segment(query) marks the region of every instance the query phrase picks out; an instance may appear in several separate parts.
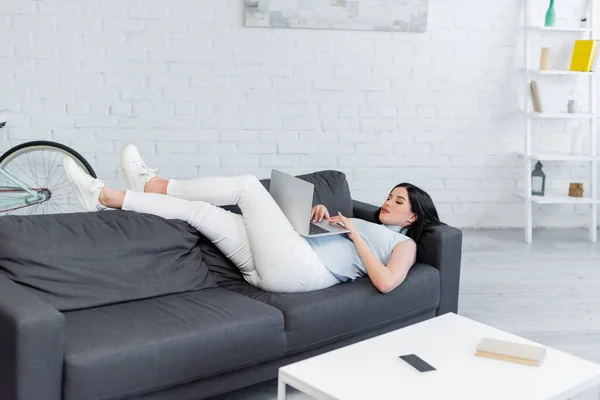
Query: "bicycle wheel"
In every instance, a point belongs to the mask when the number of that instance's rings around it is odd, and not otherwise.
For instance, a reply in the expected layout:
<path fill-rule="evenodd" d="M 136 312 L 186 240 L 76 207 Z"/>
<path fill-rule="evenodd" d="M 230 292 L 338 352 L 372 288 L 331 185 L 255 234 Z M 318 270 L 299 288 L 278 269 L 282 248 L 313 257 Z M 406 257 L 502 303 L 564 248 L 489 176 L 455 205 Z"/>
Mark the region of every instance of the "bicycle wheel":
<path fill-rule="evenodd" d="M 20 205 L 4 212 L 0 211 L 0 215 L 18 215 L 51 214 L 79 212 L 83 211 L 70 186 L 62 164 L 64 157 L 69 156 L 79 165 L 93 177 L 96 178 L 96 174 L 85 158 L 71 148 L 59 143 L 47 141 L 34 141 L 21 144 L 10 149 L 0 157 L 0 167 L 19 180 L 29 188 L 43 194 L 44 200 L 30 205 Z M 14 188 L 16 184 L 0 174 L 0 187 Z M 14 196 L 14 192 L 4 194 L 0 190 L 0 196 Z"/>

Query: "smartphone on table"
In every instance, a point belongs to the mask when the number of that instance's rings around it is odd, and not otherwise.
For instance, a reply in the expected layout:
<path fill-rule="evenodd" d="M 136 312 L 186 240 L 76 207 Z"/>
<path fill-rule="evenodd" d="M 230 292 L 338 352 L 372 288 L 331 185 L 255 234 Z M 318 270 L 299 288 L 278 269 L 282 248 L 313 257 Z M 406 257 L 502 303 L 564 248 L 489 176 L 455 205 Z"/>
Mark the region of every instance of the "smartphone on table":
<path fill-rule="evenodd" d="M 435 371 L 436 369 L 432 366 L 416 355 L 414 354 L 409 354 L 405 355 L 398 356 L 403 360 L 417 370 L 417 371 L 422 372 Z"/>

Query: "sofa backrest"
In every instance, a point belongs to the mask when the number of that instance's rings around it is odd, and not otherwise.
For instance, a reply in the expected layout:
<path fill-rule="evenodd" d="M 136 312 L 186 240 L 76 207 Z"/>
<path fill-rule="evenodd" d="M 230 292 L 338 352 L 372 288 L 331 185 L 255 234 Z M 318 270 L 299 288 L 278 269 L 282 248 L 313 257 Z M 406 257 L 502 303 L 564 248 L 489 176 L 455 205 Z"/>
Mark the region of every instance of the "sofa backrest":
<path fill-rule="evenodd" d="M 313 184 L 315 188 L 313 199 L 313 206 L 317 204 L 324 204 L 332 215 L 336 215 L 339 212 L 348 217 L 353 217 L 353 203 L 349 187 L 346 176 L 343 172 L 332 170 L 325 170 L 297 176 L 298 178 Z M 268 191 L 270 187 L 270 179 L 264 179 L 260 181 Z"/>
<path fill-rule="evenodd" d="M 183 221 L 163 219 L 155 216 L 124 211 L 104 211 L 106 212 L 27 216 L 12 216 L 0 217 L 0 273 L 28 289 L 45 301 L 61 311 L 80 309 L 212 287 L 217 286 L 202 257 L 202 252 L 198 245 L 200 234 Z"/>

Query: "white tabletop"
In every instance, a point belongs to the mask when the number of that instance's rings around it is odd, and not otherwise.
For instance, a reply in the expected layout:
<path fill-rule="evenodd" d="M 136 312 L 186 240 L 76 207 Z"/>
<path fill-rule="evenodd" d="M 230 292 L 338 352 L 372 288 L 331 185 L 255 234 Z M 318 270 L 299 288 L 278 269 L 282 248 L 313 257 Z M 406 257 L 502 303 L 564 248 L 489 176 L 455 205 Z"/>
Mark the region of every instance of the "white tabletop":
<path fill-rule="evenodd" d="M 354 400 L 375 399 L 381 400 L 388 399 L 487 399 L 566 399 L 600 384 L 600 366 L 546 346 L 546 357 L 541 367 L 534 367 L 475 356 L 475 348 L 483 336 L 523 343 L 538 344 L 455 314 L 450 313 L 411 326 L 280 368 L 280 376 L 297 388 L 322 399 Z M 416 354 L 438 370 L 421 374 L 398 357 L 405 354 Z"/>

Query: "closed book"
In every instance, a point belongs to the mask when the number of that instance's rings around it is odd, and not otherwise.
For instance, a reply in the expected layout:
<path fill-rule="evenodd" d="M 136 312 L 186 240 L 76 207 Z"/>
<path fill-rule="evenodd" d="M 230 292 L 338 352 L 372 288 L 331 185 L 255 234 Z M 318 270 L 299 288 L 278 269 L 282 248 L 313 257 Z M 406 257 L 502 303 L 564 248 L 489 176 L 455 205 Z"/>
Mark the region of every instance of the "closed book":
<path fill-rule="evenodd" d="M 592 64 L 591 71 L 596 71 L 598 58 L 598 51 L 596 51 L 594 55 L 593 61 Z"/>
<path fill-rule="evenodd" d="M 572 71 L 588 72 L 591 71 L 593 62 L 595 57 L 597 46 L 597 40 L 576 40 L 574 46 L 571 60 L 570 69 Z"/>
<path fill-rule="evenodd" d="M 476 356 L 484 357 L 532 366 L 540 366 L 545 358 L 546 354 L 545 348 L 540 346 L 512 342 L 489 338 L 483 338 L 478 345 L 476 351 Z"/>
<path fill-rule="evenodd" d="M 540 95 L 539 89 L 536 81 L 531 81 L 530 86 L 531 98 L 534 111 L 538 113 L 542 113 L 543 111 L 543 106 Z"/>

